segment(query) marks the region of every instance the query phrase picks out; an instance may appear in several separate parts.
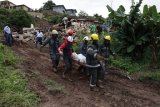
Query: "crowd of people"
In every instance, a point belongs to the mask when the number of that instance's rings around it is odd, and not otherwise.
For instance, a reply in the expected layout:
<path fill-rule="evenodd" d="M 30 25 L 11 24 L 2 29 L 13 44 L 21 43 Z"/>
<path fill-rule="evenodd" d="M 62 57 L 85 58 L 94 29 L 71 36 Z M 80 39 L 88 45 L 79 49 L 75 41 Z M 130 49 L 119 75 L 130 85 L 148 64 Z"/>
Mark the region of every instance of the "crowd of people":
<path fill-rule="evenodd" d="M 65 69 L 63 72 L 62 76 L 64 79 L 68 79 L 69 81 L 73 81 L 72 75 L 73 65 L 72 66 L 73 62 L 72 53 L 74 52 L 73 47 L 73 43 L 80 44 L 79 49 L 80 49 L 79 53 L 83 55 L 86 59 L 86 65 L 88 65 L 89 66 L 80 65 L 78 71 L 80 71 L 82 72 L 89 77 L 90 83 L 89 85 L 91 90 L 96 90 L 99 88 L 103 88 L 103 83 L 106 71 L 107 60 L 106 60 L 109 56 L 110 55 L 114 55 L 114 54 L 110 48 L 110 46 L 111 36 L 108 35 L 103 37 L 103 43 L 99 44 L 99 38 L 98 34 L 94 33 L 89 36 L 84 36 L 83 41 L 82 39 L 81 43 L 77 43 L 78 42 L 74 40 L 74 32 L 71 30 L 68 31 L 63 39 L 62 43 L 60 42 L 59 35 L 58 31 L 54 30 L 51 31 L 49 37 L 43 41 L 43 36 L 44 36 L 41 30 L 39 30 L 36 35 L 36 40 L 35 45 L 36 49 L 39 43 L 40 45 L 40 49 L 41 49 L 48 44 L 49 44 L 49 49 L 50 57 L 52 61 L 52 65 L 53 69 L 54 72 L 58 72 L 58 68 L 57 70 L 60 61 L 60 57 L 63 57 L 63 60 L 65 64 Z M 13 42 L 13 39 L 11 31 L 8 25 L 4 27 L 4 32 L 6 40 L 6 42 L 8 46 L 12 46 Z"/>
<path fill-rule="evenodd" d="M 85 35 L 81 43 L 77 43 L 79 44 L 80 44 L 79 49 L 80 49 L 79 53 L 86 57 L 86 64 L 87 66 L 80 65 L 78 71 L 80 71 L 84 72 L 85 75 L 89 76 L 90 84 L 90 89 L 93 90 L 97 90 L 97 86 L 99 88 L 103 88 L 102 82 L 103 84 L 105 74 L 107 61 L 106 59 L 110 56 L 108 55 L 114 55 L 114 54 L 110 48 L 110 42 L 111 38 L 109 35 L 105 36 L 102 44 L 99 44 L 99 38 L 98 34 L 94 33 L 89 36 L 91 37 L 86 36 Z M 72 30 L 68 31 L 63 39 L 63 41 L 64 42 L 60 43 L 59 34 L 56 30 L 52 30 L 51 33 L 50 37 L 42 43 L 41 48 L 42 48 L 48 44 L 49 44 L 49 51 L 52 62 L 53 70 L 54 72 L 58 72 L 57 66 L 58 67 L 60 61 L 60 57 L 63 57 L 63 60 L 65 64 L 65 69 L 63 72 L 62 76 L 64 79 L 68 79 L 69 81 L 73 81 L 72 75 L 73 65 L 72 66 L 73 62 L 72 53 L 74 52 L 73 48 L 73 44 L 78 42 L 76 42 L 74 39 L 74 33 Z"/>

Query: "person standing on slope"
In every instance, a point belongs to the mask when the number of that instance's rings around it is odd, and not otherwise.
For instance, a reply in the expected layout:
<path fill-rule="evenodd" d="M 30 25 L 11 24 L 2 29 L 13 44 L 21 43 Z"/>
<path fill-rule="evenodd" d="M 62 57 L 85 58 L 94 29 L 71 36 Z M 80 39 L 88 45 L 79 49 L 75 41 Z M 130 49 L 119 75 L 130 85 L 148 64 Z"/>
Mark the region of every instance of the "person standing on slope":
<path fill-rule="evenodd" d="M 100 65 L 99 61 L 105 59 L 99 55 L 99 46 L 98 42 L 99 38 L 97 34 L 92 34 L 91 36 L 92 44 L 88 45 L 86 57 L 86 63 L 91 66 L 93 67 L 88 67 L 88 69 L 90 73 L 90 90 L 93 91 L 98 91 L 96 87 L 96 86 L 99 87 L 98 81 L 100 73 L 101 73 L 100 70 Z"/>
<path fill-rule="evenodd" d="M 72 59 L 73 47 L 72 49 L 73 37 L 71 36 L 67 36 L 64 42 L 65 43 L 62 43 L 60 47 L 58 49 L 59 53 L 63 56 L 63 58 L 65 65 L 65 69 L 62 76 L 64 78 L 66 78 L 66 74 L 69 74 L 69 78 L 68 76 L 69 81 L 73 81 L 71 76 L 72 74 Z"/>
<path fill-rule="evenodd" d="M 7 25 L 5 26 L 3 32 L 4 30 L 5 41 L 6 39 L 6 44 L 11 47 L 13 44 L 13 39 L 11 30 L 9 26 Z"/>
<path fill-rule="evenodd" d="M 58 51 L 58 48 L 60 45 L 58 37 L 58 32 L 56 30 L 52 30 L 51 36 L 45 41 L 44 42 L 42 45 L 42 47 L 43 47 L 48 44 L 49 44 L 49 51 L 53 66 L 53 71 L 56 72 L 57 72 L 57 68 L 60 60 L 60 55 Z"/>
<path fill-rule="evenodd" d="M 40 29 L 37 33 L 35 46 L 37 49 L 38 42 L 41 46 L 42 44 L 42 42 L 43 34 L 41 30 Z"/>

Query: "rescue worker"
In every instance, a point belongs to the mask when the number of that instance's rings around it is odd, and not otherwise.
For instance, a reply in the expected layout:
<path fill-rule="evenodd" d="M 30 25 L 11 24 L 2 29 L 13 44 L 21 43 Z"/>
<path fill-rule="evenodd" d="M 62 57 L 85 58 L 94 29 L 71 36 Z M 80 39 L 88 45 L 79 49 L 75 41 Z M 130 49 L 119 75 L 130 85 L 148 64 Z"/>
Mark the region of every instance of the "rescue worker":
<path fill-rule="evenodd" d="M 5 40 L 7 45 L 11 47 L 13 43 L 13 39 L 11 30 L 9 26 L 7 25 L 5 26 L 3 31 L 4 31 Z"/>
<path fill-rule="evenodd" d="M 99 51 L 101 55 L 102 56 L 106 58 L 109 58 L 110 55 L 115 55 L 115 53 L 113 53 L 110 47 L 110 43 L 111 39 L 110 35 L 108 35 L 104 37 L 104 41 L 103 42 L 100 46 Z M 100 81 L 102 82 L 104 79 L 104 77 L 106 69 L 107 61 L 106 60 L 102 62 L 101 65 L 101 70 L 102 72 L 101 71 Z"/>
<path fill-rule="evenodd" d="M 49 44 L 49 51 L 53 66 L 53 71 L 56 72 L 57 72 L 57 68 L 59 63 L 60 57 L 60 53 L 59 55 L 58 49 L 60 45 L 58 37 L 58 32 L 56 30 L 52 30 L 51 35 L 46 41 L 45 40 L 41 48 L 48 44 Z"/>
<path fill-rule="evenodd" d="M 100 56 L 98 52 L 99 48 L 98 42 L 99 38 L 97 34 L 92 34 L 91 36 L 92 44 L 88 45 L 86 57 L 86 61 L 87 65 L 91 66 L 92 67 L 88 67 L 88 69 L 90 72 L 90 90 L 92 91 L 96 91 L 96 86 L 99 87 L 98 82 L 98 78 L 100 74 L 99 67 L 100 67 L 99 60 L 103 59 L 104 58 Z"/>
<path fill-rule="evenodd" d="M 73 36 L 74 32 L 70 29 L 65 33 L 67 34 L 63 37 L 64 41 L 67 41 L 67 37 L 69 36 Z"/>
<path fill-rule="evenodd" d="M 72 36 L 68 36 L 64 42 L 62 45 L 61 43 L 61 45 L 58 49 L 59 53 L 63 56 L 63 58 L 65 65 L 65 71 L 63 73 L 62 77 L 65 78 L 66 78 L 66 74 L 70 74 L 69 75 L 68 77 L 69 81 L 73 81 L 71 76 L 72 74 L 72 57 L 73 47 L 72 49 L 73 37 Z"/>
<path fill-rule="evenodd" d="M 83 41 L 80 45 L 80 53 L 84 55 L 86 58 L 86 54 L 88 45 L 89 37 L 87 36 L 86 35 L 83 39 Z"/>
<path fill-rule="evenodd" d="M 86 57 L 87 50 L 89 38 L 88 36 L 85 36 L 83 39 L 82 43 L 80 45 L 80 54 L 84 55 Z M 84 73 L 85 71 L 86 75 L 89 75 L 88 71 L 87 73 L 86 67 L 80 66 L 78 69 L 79 72 L 82 73 L 80 72 Z M 82 70 L 83 70 L 83 71 L 82 72 Z"/>
<path fill-rule="evenodd" d="M 37 33 L 35 46 L 37 49 L 38 42 L 41 46 L 42 44 L 43 34 L 41 30 L 40 29 Z"/>
<path fill-rule="evenodd" d="M 74 44 L 78 44 L 77 39 L 76 41 L 76 36 L 74 35 L 74 31 L 70 29 L 67 31 L 67 35 L 65 35 L 64 40 L 64 41 L 68 42 L 67 41 L 68 36 L 72 36 L 73 40 L 72 44 L 73 43 Z"/>
<path fill-rule="evenodd" d="M 110 47 L 111 36 L 109 35 L 108 35 L 104 37 L 104 41 L 103 42 L 100 46 L 100 50 L 99 48 L 101 55 L 102 55 L 107 58 L 109 58 L 110 55 L 115 55 L 115 52 L 114 54 Z"/>

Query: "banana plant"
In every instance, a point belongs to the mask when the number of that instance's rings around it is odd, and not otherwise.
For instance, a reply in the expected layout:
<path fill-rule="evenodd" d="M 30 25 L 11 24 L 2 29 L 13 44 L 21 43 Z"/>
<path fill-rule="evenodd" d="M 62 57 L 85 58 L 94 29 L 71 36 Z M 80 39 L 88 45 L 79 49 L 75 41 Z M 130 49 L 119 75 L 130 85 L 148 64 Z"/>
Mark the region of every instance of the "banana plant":
<path fill-rule="evenodd" d="M 118 48 L 116 50 L 121 53 L 126 55 L 126 54 L 133 57 L 134 58 L 138 58 L 142 57 L 144 49 L 147 45 L 148 40 L 148 36 L 147 30 L 144 26 L 141 15 L 139 11 L 139 8 L 142 2 L 142 0 L 139 0 L 139 3 L 138 3 L 134 6 L 131 7 L 131 10 L 129 14 L 125 14 L 125 8 L 122 6 L 119 7 L 117 11 L 115 11 L 109 6 L 107 6 L 108 9 L 110 13 L 109 16 L 109 18 L 113 19 L 113 26 L 114 24 L 117 28 L 116 32 L 113 32 L 113 33 L 118 40 Z"/>
<path fill-rule="evenodd" d="M 157 11 L 157 9 L 155 5 L 154 5 L 150 7 L 149 7 L 146 5 L 145 5 L 143 10 L 142 19 L 143 17 L 143 22 L 145 26 L 148 30 L 149 36 L 148 35 L 150 42 L 149 40 L 150 44 L 150 47 L 152 51 L 152 67 L 157 68 L 158 66 L 158 54 L 160 51 L 160 29 L 159 31 L 160 27 L 160 15 Z"/>

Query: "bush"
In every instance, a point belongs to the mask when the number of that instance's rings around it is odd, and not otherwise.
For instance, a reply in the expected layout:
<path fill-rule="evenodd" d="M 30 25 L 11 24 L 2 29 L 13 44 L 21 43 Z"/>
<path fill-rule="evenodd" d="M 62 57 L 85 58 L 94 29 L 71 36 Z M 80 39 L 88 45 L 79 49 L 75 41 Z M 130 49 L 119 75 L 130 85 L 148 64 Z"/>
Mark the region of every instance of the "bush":
<path fill-rule="evenodd" d="M 15 65 L 16 64 L 18 60 L 17 56 L 14 55 L 14 54 L 10 49 L 5 46 L 1 44 L 0 45 L 0 64 L 2 64 L 6 66 L 13 65 Z"/>
<path fill-rule="evenodd" d="M 138 78 L 140 81 L 144 81 L 149 80 L 156 81 L 160 82 L 160 74 L 159 70 L 156 71 L 152 72 L 154 71 L 150 72 L 152 71 L 145 71 L 145 73 L 142 73 L 138 74 Z"/>
<path fill-rule="evenodd" d="M 137 72 L 138 72 L 145 69 L 148 65 L 144 63 L 140 62 L 134 62 L 131 58 L 127 57 L 118 57 L 120 56 L 116 57 L 116 59 L 111 58 L 110 61 L 111 61 L 111 65 L 119 68 L 124 70 L 130 74 Z"/>
<path fill-rule="evenodd" d="M 32 18 L 26 11 L 22 10 L 10 10 L 10 11 L 6 9 L 0 9 L 0 21 L 1 19 L 0 24 L 0 29 L 2 30 L 5 25 L 8 24 L 13 27 L 13 26 L 17 28 L 18 28 L 18 29 L 20 33 L 20 29 L 21 31 L 23 27 L 30 27 L 31 23 L 33 23 L 33 19 Z"/>

